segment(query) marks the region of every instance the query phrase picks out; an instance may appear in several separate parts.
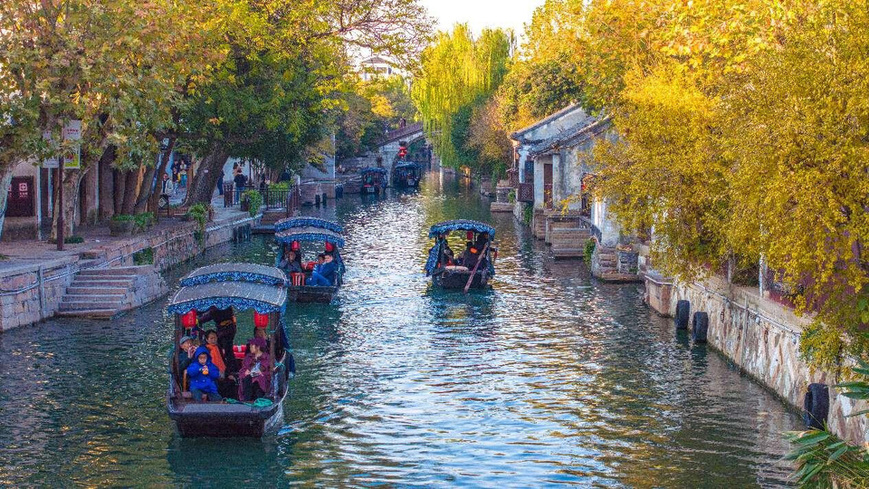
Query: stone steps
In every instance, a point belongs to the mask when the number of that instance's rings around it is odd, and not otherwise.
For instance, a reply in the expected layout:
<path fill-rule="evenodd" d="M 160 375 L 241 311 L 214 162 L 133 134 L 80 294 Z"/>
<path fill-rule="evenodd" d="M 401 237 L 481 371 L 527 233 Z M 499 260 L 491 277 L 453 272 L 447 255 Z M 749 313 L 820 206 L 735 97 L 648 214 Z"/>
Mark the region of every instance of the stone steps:
<path fill-rule="evenodd" d="M 58 315 L 69 317 L 78 317 L 104 319 L 109 319 L 121 312 L 133 308 L 133 298 L 136 281 L 140 273 L 145 273 L 148 267 L 117 267 L 113 268 L 83 270 L 78 273 L 66 291 L 59 306 Z"/>
<path fill-rule="evenodd" d="M 111 319 L 117 315 L 119 311 L 112 309 L 88 309 L 66 310 L 62 310 L 57 311 L 57 315 L 63 317 L 71 317 L 97 319 Z"/>
<path fill-rule="evenodd" d="M 77 285 L 68 287 L 66 293 L 72 295 L 115 295 L 119 294 L 123 295 L 127 292 L 127 288 L 119 287 L 91 286 L 88 282 L 88 285 Z"/>

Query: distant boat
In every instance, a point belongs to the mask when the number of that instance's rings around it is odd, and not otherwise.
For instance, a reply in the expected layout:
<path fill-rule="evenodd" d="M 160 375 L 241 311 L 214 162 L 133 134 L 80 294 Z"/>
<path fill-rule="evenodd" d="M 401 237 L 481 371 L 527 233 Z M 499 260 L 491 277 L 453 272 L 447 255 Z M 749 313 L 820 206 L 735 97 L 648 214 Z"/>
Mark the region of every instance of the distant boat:
<path fill-rule="evenodd" d="M 495 275 L 494 263 L 497 257 L 497 249 L 493 244 L 496 229 L 485 223 L 469 220 L 452 220 L 435 224 L 430 228 L 429 237 L 436 240 L 430 251 L 426 266 L 426 273 L 432 277 L 433 284 L 445 289 L 479 289 L 486 288 L 490 279 Z M 456 248 L 462 250 L 457 256 L 448 242 L 449 234 L 454 231 L 464 231 L 466 240 L 460 247 L 456 242 Z"/>
<path fill-rule="evenodd" d="M 392 178 L 392 186 L 398 189 L 418 188 L 422 174 L 422 168 L 420 164 L 413 162 L 403 162 L 395 165 L 393 169 Z"/>
<path fill-rule="evenodd" d="M 365 167 L 360 170 L 361 181 L 362 183 L 361 193 L 379 195 L 384 188 L 385 190 L 387 173 L 386 169 L 377 167 Z"/>
<path fill-rule="evenodd" d="M 340 251 L 344 247 L 343 228 L 338 224 L 327 220 L 309 217 L 298 217 L 278 221 L 275 225 L 275 239 L 280 245 L 275 264 L 279 266 L 284 259 L 284 253 L 297 246 L 302 272 L 289 273 L 288 300 L 292 302 L 307 303 L 330 303 L 342 285 L 345 268 Z M 305 262 L 303 254 L 307 252 L 314 254 L 311 243 L 323 243 L 322 252 L 331 254 L 337 267 L 335 282 L 330 286 L 320 286 L 306 285 L 313 268 L 313 261 Z"/>
<path fill-rule="evenodd" d="M 282 317 L 286 302 L 286 276 L 280 269 L 262 265 L 239 263 L 222 263 L 199 268 L 181 280 L 181 287 L 170 300 L 167 311 L 175 317 L 175 330 L 167 398 L 168 416 L 174 421 L 181 436 L 188 437 L 206 436 L 217 437 L 240 436 L 259 437 L 283 421 L 283 401 L 287 394 L 287 385 L 290 373 L 294 368 Z M 268 336 L 269 369 L 271 373 L 271 387 L 265 397 L 244 404 L 232 398 L 225 399 L 232 402 L 198 402 L 191 397 L 186 369 L 182 369 L 178 359 L 179 340 L 184 336 L 196 337 L 199 330 L 199 316 L 213 307 L 226 312 L 241 333 L 243 325 L 237 323 L 236 314 L 252 310 L 254 318 L 249 331 L 250 337 L 254 337 L 254 327 L 266 328 Z M 233 348 L 242 353 L 247 345 Z"/>

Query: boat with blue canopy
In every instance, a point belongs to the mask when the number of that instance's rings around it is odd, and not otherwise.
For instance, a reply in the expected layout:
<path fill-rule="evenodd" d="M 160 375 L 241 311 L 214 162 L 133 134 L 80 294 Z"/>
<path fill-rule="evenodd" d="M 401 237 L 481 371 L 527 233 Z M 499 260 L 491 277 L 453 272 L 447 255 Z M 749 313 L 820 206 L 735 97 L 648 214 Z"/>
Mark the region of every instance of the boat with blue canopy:
<path fill-rule="evenodd" d="M 361 181 L 362 185 L 361 190 L 361 194 L 373 194 L 378 195 L 386 188 L 387 173 L 386 169 L 378 167 L 365 167 L 360 170 Z"/>
<path fill-rule="evenodd" d="M 340 251 L 344 247 L 343 228 L 338 224 L 327 220 L 310 217 L 297 217 L 278 221 L 275 225 L 276 232 L 275 238 L 279 246 L 276 256 L 276 266 L 283 270 L 289 276 L 288 293 L 288 300 L 301 303 L 315 302 L 320 303 L 330 303 L 342 285 L 345 267 Z M 323 248 L 314 255 L 315 247 L 322 242 Z M 304 257 L 307 252 L 309 261 Z"/>
<path fill-rule="evenodd" d="M 422 168 L 420 164 L 413 162 L 402 162 L 396 164 L 393 169 L 392 176 L 392 183 L 393 187 L 401 189 L 418 188 L 422 174 Z"/>
<path fill-rule="evenodd" d="M 435 242 L 429 253 L 425 268 L 427 275 L 431 275 L 433 284 L 445 289 L 482 289 L 487 287 L 489 281 L 495 274 L 495 262 L 497 258 L 497 249 L 494 245 L 495 229 L 490 225 L 477 221 L 461 219 L 442 222 L 431 226 L 428 238 L 434 238 Z M 453 246 L 463 251 L 457 256 L 450 244 L 450 238 L 452 232 L 464 232 L 465 242 L 460 246 L 458 238 L 453 238 Z"/>
<path fill-rule="evenodd" d="M 284 323 L 287 293 L 285 273 L 276 268 L 257 264 L 235 263 L 222 263 L 199 268 L 180 280 L 181 286 L 169 301 L 166 311 L 175 318 L 174 346 L 171 351 L 169 387 L 167 393 L 167 411 L 183 437 L 210 436 L 216 437 L 245 436 L 260 437 L 283 421 L 283 401 L 287 395 L 288 379 L 295 368 Z M 218 392 L 201 395 L 191 375 L 208 375 L 211 367 L 220 368 L 219 376 L 211 373 Z M 249 384 L 254 376 L 259 377 L 256 397 L 244 398 L 238 385 L 246 376 Z M 235 335 L 246 326 L 250 327 L 251 339 L 245 344 L 236 344 Z M 240 372 L 240 360 L 247 362 L 248 355 L 257 372 Z M 218 339 L 215 345 L 206 347 L 207 338 L 213 334 Z M 216 328 L 213 333 L 207 326 L 212 320 Z"/>

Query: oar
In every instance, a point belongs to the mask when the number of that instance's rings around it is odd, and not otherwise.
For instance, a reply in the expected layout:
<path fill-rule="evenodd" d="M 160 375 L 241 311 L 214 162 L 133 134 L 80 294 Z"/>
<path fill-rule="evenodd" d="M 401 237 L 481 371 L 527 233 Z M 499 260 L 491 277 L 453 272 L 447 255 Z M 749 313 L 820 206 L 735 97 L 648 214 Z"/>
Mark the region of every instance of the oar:
<path fill-rule="evenodd" d="M 481 252 L 477 262 L 475 266 L 471 272 L 469 279 L 464 289 L 464 293 L 468 292 L 477 270 L 480 264 L 484 258 L 490 242 L 487 242 Z"/>

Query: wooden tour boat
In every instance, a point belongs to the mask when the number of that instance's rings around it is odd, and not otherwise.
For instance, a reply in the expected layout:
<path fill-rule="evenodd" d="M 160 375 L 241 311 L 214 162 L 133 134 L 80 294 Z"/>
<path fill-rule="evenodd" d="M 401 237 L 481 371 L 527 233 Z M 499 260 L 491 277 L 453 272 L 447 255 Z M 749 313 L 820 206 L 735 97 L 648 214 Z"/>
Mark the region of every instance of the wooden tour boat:
<path fill-rule="evenodd" d="M 259 437 L 283 422 L 283 401 L 287 394 L 287 385 L 290 375 L 295 369 L 284 326 L 283 316 L 287 298 L 286 276 L 280 269 L 262 265 L 238 263 L 222 263 L 206 266 L 194 271 L 181 280 L 181 287 L 170 300 L 167 309 L 175 318 L 174 346 L 172 352 L 167 402 L 168 416 L 174 421 L 181 436 L 188 437 L 206 436 L 217 437 L 245 436 Z M 241 402 L 231 396 L 216 402 L 199 402 L 193 399 L 189 389 L 187 371 L 181 367 L 178 352 L 180 339 L 184 336 L 199 338 L 202 332 L 198 319 L 211 308 L 230 315 L 229 321 L 241 333 L 243 328 L 236 316 L 239 312 L 253 311 L 249 335 L 253 336 L 254 325 L 266 330 L 271 376 L 271 384 L 266 396 L 251 402 Z M 236 359 L 246 350 L 246 346 L 233 346 Z M 228 362 L 227 371 L 233 373 Z M 228 385 L 233 392 L 233 384 Z"/>
<path fill-rule="evenodd" d="M 430 228 L 429 237 L 436 240 L 434 245 L 430 250 L 425 272 L 432 277 L 433 284 L 445 289 L 481 289 L 487 287 L 489 281 L 495 274 L 494 264 L 497 257 L 497 249 L 493 244 L 495 229 L 489 225 L 481 222 L 469 220 L 453 220 L 436 224 Z M 466 241 L 462 249 L 462 254 L 455 255 L 448 241 L 448 237 L 452 231 L 466 231 Z"/>
<path fill-rule="evenodd" d="M 335 283 L 330 286 L 319 286 L 305 285 L 307 280 L 310 275 L 313 262 L 308 262 L 307 266 L 303 266 L 303 272 L 289 273 L 290 279 L 287 289 L 289 301 L 301 303 L 330 303 L 342 285 L 345 267 L 339 250 L 344 247 L 343 230 L 339 224 L 327 220 L 310 217 L 297 217 L 278 221 L 275 225 L 275 237 L 280 246 L 276 258 L 276 265 L 280 266 L 286 252 L 294 247 L 300 257 L 306 251 L 311 251 L 309 247 L 302 244 L 324 242 L 324 252 L 331 254 L 337 266 L 336 278 Z"/>
<path fill-rule="evenodd" d="M 419 186 L 422 175 L 422 168 L 420 164 L 413 162 L 402 162 L 395 165 L 392 175 L 392 184 L 394 188 L 403 189 L 418 188 Z"/>
<path fill-rule="evenodd" d="M 360 174 L 362 183 L 361 194 L 370 194 L 378 195 L 384 190 L 386 186 L 387 171 L 383 168 L 375 167 L 365 167 L 360 170 Z"/>

